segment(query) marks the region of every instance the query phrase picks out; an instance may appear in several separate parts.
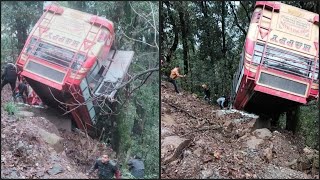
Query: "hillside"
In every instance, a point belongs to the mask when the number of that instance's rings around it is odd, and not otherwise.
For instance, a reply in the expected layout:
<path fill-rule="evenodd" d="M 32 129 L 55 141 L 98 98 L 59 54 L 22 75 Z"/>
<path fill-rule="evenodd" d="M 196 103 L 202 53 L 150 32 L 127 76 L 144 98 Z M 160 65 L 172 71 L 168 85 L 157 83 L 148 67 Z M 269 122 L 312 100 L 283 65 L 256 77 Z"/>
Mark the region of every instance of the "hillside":
<path fill-rule="evenodd" d="M 112 159 L 116 155 L 110 148 L 103 144 L 86 136 L 82 131 L 74 131 L 66 130 L 65 124 L 61 124 L 61 128 L 57 128 L 53 122 L 58 120 L 59 115 L 54 116 L 52 110 L 48 109 L 43 109 L 38 107 L 18 106 L 17 111 L 14 115 L 9 115 L 4 106 L 10 101 L 10 90 L 9 86 L 5 86 L 1 95 L 1 178 L 32 178 L 53 179 L 51 178 L 67 179 L 71 178 L 78 179 L 89 179 L 85 174 L 94 162 L 95 159 L 100 156 L 102 152 L 108 153 Z M 96 178 L 93 172 L 92 178 Z"/>
<path fill-rule="evenodd" d="M 165 82 L 161 82 L 161 178 L 199 178 L 203 179 L 242 178 L 300 178 L 304 179 L 319 178 L 319 152 L 304 146 L 300 137 L 295 137 L 289 132 L 280 129 L 272 132 L 265 128 L 261 129 L 256 129 L 258 116 L 234 110 L 220 110 L 218 106 L 213 106 L 193 95 L 183 91 L 181 96 L 175 93 L 172 84 Z"/>

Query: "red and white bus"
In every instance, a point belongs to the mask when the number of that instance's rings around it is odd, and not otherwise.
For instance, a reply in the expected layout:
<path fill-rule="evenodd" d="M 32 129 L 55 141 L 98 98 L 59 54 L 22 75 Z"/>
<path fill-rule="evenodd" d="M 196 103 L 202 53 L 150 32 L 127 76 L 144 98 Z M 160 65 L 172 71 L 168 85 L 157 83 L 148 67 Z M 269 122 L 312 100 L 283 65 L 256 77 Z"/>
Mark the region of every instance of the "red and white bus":
<path fill-rule="evenodd" d="M 67 106 L 71 113 L 72 117 L 78 128 L 83 129 L 92 127 L 95 123 L 99 115 L 100 109 L 97 105 L 98 100 L 91 97 L 102 95 L 109 99 L 113 99 L 117 91 L 115 88 L 120 85 L 125 78 L 134 55 L 134 51 L 120 51 L 111 49 L 115 37 L 114 28 L 114 24 L 109 20 L 105 18 L 64 7 L 52 3 L 45 7 L 45 11 L 30 33 L 23 49 L 16 62 L 18 68 L 36 93 L 40 97 L 43 102 L 49 106 L 57 108 L 65 104 L 83 104 L 80 106 Z"/>
<path fill-rule="evenodd" d="M 251 20 L 237 72 L 234 75 L 231 98 L 233 107 L 240 110 L 244 110 L 258 114 L 267 114 L 278 117 L 280 113 L 288 111 L 308 102 L 318 98 L 319 90 L 319 79 L 318 75 L 319 71 L 319 14 L 311 12 L 292 6 L 278 2 L 272 1 L 257 1 L 255 7 Z"/>

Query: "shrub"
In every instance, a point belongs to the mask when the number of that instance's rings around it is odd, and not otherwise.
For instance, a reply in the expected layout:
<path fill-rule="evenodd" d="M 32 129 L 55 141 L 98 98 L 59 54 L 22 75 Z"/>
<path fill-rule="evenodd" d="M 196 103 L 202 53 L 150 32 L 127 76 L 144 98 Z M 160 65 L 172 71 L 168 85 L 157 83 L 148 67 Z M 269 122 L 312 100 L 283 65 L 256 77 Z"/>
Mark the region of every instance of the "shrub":
<path fill-rule="evenodd" d="M 5 105 L 5 110 L 7 111 L 9 115 L 13 115 L 17 112 L 17 108 L 15 104 L 12 102 L 10 102 Z"/>

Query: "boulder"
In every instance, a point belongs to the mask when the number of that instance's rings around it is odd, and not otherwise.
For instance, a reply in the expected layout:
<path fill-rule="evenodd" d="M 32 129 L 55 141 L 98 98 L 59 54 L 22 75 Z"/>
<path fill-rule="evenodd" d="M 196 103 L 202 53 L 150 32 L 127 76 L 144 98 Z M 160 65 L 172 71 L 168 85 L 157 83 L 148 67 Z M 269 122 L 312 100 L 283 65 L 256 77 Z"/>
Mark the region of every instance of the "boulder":
<path fill-rule="evenodd" d="M 264 148 L 264 153 L 263 154 L 267 162 L 270 162 L 272 159 L 272 149 L 270 148 L 266 148 L 265 150 Z"/>
<path fill-rule="evenodd" d="M 200 139 L 194 143 L 199 146 L 207 145 L 206 144 L 208 143 L 206 142 L 202 139 Z M 222 137 L 222 136 L 220 133 L 221 137 Z"/>
<path fill-rule="evenodd" d="M 206 179 L 213 175 L 213 170 L 209 169 L 205 169 L 207 170 L 202 170 L 200 173 L 200 178 L 202 179 Z"/>
<path fill-rule="evenodd" d="M 221 117 L 225 115 L 225 112 L 222 110 L 218 110 L 214 112 L 216 113 L 215 114 L 216 118 L 217 118 Z"/>
<path fill-rule="evenodd" d="M 272 134 L 270 130 L 266 128 L 261 128 L 263 129 L 257 129 L 254 131 L 253 132 L 258 138 L 263 139 L 268 139 L 272 137 Z"/>
<path fill-rule="evenodd" d="M 249 134 L 247 133 L 245 133 L 245 134 L 241 136 L 238 140 L 243 140 L 247 138 Z"/>
<path fill-rule="evenodd" d="M 304 153 L 307 154 L 312 154 L 313 152 L 313 150 L 308 147 L 305 147 L 303 150 Z"/>
<path fill-rule="evenodd" d="M 250 127 L 250 129 L 254 128 L 255 124 L 257 119 L 254 119 L 250 120 L 247 124 L 249 129 Z"/>
<path fill-rule="evenodd" d="M 39 128 L 38 131 L 41 138 L 42 139 L 52 147 L 58 152 L 62 150 L 63 150 L 63 143 L 62 145 L 63 138 L 60 137 L 55 134 L 47 132 L 47 131 L 41 128 Z"/>
<path fill-rule="evenodd" d="M 286 164 L 287 167 L 291 167 L 291 169 L 294 165 L 295 167 L 297 163 L 297 159 L 295 159 L 291 161 L 286 163 Z"/>
<path fill-rule="evenodd" d="M 175 120 L 169 115 L 165 114 L 165 115 L 161 117 L 161 122 L 165 123 L 167 125 L 174 125 L 175 124 Z"/>
<path fill-rule="evenodd" d="M 56 164 L 54 164 L 52 168 L 47 171 L 49 173 L 47 174 L 54 175 L 64 172 L 64 170 L 60 165 Z"/>
<path fill-rule="evenodd" d="M 161 137 L 169 136 L 173 134 L 173 132 L 168 128 L 162 126 L 161 129 Z"/>
<path fill-rule="evenodd" d="M 246 142 L 247 147 L 251 149 L 256 149 L 257 148 L 259 144 L 263 143 L 263 139 L 259 139 L 254 136 L 249 137 L 251 138 Z"/>
<path fill-rule="evenodd" d="M 167 154 L 168 156 L 168 152 L 174 152 L 175 149 L 181 144 L 187 140 L 188 139 L 182 138 L 181 138 L 178 136 L 167 136 L 169 137 L 165 137 L 161 142 L 161 154 L 166 156 Z"/>
<path fill-rule="evenodd" d="M 233 122 L 231 120 L 227 120 L 224 124 L 225 125 L 223 125 L 226 130 L 228 131 L 232 131 L 232 130 L 234 126 Z"/>
<path fill-rule="evenodd" d="M 210 178 L 209 176 L 209 179 L 227 179 L 222 176 L 220 174 L 218 170 L 214 170 L 213 174 Z"/>
<path fill-rule="evenodd" d="M 297 161 L 298 169 L 303 171 L 304 170 L 310 169 L 312 166 L 312 161 L 310 161 L 308 157 L 305 155 L 303 155 L 299 157 Z"/>
<path fill-rule="evenodd" d="M 193 152 L 196 156 L 197 154 L 197 157 L 200 157 L 202 153 L 202 148 L 199 147 Z"/>

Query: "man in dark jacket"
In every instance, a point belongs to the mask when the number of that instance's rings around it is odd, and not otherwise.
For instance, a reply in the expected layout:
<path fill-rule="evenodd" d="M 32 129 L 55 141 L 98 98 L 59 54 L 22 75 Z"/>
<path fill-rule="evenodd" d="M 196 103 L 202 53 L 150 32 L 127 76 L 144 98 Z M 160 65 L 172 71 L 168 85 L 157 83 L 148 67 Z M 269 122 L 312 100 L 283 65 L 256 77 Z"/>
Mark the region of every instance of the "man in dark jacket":
<path fill-rule="evenodd" d="M 144 164 L 141 158 L 137 155 L 136 155 L 128 161 L 129 170 L 134 177 L 137 178 L 144 178 Z"/>
<path fill-rule="evenodd" d="M 203 84 L 202 87 L 205 95 L 204 98 L 207 102 L 210 102 L 211 101 L 210 96 L 210 91 L 209 87 L 205 84 Z"/>
<path fill-rule="evenodd" d="M 1 92 L 3 88 L 6 84 L 8 84 L 9 83 L 11 87 L 12 92 L 12 96 L 16 95 L 15 94 L 15 91 L 14 93 L 16 86 L 17 74 L 17 70 L 16 66 L 12 63 L 8 63 L 4 70 L 4 72 L 1 77 L 2 82 L 1 87 Z"/>
<path fill-rule="evenodd" d="M 27 82 L 25 78 L 23 78 L 21 83 L 18 85 L 18 89 L 19 91 L 15 97 L 16 98 L 20 97 L 22 98 L 24 103 L 26 103 L 26 101 L 28 97 L 28 89 Z"/>
<path fill-rule="evenodd" d="M 97 169 L 98 169 L 98 173 L 99 179 L 113 179 L 113 178 L 115 175 L 116 179 L 120 179 L 120 172 L 116 164 L 112 162 L 109 159 L 108 155 L 104 154 L 106 155 L 102 155 L 102 157 L 96 160 L 95 164 L 92 167 L 86 175 L 88 176 L 89 175 Z"/>

